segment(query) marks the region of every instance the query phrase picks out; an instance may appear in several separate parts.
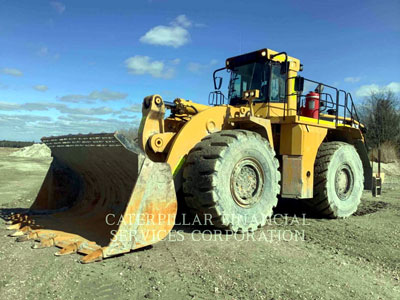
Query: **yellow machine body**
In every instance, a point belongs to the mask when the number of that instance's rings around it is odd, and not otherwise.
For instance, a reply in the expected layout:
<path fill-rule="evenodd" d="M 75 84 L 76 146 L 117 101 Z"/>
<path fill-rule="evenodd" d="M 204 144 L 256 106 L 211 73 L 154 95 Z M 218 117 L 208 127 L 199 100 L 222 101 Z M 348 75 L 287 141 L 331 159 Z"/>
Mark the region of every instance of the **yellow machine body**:
<path fill-rule="evenodd" d="M 321 120 L 300 116 L 298 112 L 297 94 L 295 90 L 295 78 L 301 67 L 299 60 L 268 49 L 263 49 L 258 52 L 268 59 L 277 63 L 287 62 L 287 72 L 286 99 L 285 103 L 254 102 L 249 98 L 247 104 L 210 106 L 178 98 L 172 103 L 166 104 L 159 95 L 148 96 L 144 99 L 137 143 L 131 143 L 118 133 L 106 134 L 76 135 L 46 138 L 42 140 L 52 149 L 53 162 L 34 204 L 26 214 L 11 215 L 9 228 L 18 230 L 12 236 L 20 236 L 20 240 L 39 240 L 37 247 L 57 246 L 61 248 L 59 255 L 78 252 L 85 254 L 81 262 L 91 262 L 147 246 L 165 238 L 174 225 L 178 202 L 175 194 L 182 186 L 182 169 L 188 153 L 206 136 L 219 131 L 237 129 L 244 129 L 257 132 L 267 139 L 281 161 L 281 196 L 292 198 L 313 198 L 314 165 L 318 149 L 324 140 L 341 140 L 355 145 L 358 150 L 363 148 L 356 146 L 364 142 L 360 124 L 325 119 Z M 166 109 L 172 107 L 174 113 L 165 118 Z M 227 67 L 236 58 L 226 60 Z M 365 156 L 360 150 L 360 157 Z"/>

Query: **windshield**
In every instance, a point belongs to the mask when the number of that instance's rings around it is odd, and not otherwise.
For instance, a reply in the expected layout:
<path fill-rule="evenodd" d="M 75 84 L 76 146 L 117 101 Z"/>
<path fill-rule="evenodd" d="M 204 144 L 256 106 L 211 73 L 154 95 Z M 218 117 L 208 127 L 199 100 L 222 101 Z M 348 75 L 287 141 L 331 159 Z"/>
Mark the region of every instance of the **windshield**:
<path fill-rule="evenodd" d="M 228 96 L 230 105 L 233 105 L 245 103 L 246 101 L 241 100 L 244 91 L 252 89 L 258 89 L 260 92 L 260 98 L 254 101 L 265 101 L 268 93 L 268 81 L 270 76 L 269 71 L 270 69 L 268 63 L 260 62 L 256 62 L 236 67 L 231 70 L 231 77 L 229 87 L 229 91 Z"/>

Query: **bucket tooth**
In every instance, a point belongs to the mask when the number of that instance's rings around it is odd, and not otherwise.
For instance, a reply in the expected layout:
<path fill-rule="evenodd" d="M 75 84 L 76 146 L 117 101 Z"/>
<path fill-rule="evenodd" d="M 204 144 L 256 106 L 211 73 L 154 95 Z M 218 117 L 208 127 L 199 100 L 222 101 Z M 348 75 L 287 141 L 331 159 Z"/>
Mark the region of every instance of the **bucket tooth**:
<path fill-rule="evenodd" d="M 34 249 L 39 249 L 51 247 L 55 245 L 55 243 L 54 238 L 43 238 L 45 239 L 41 239 L 39 243 L 35 243 L 32 247 Z"/>
<path fill-rule="evenodd" d="M 29 232 L 28 234 L 20 236 L 15 240 L 18 242 L 23 242 L 31 240 L 35 240 L 38 239 L 38 235 L 37 232 L 33 231 Z"/>
<path fill-rule="evenodd" d="M 26 226 L 27 225 L 34 226 L 35 222 L 32 220 L 18 220 L 20 221 L 15 221 L 10 225 L 6 226 L 6 229 L 9 230 L 18 230 Z"/>
<path fill-rule="evenodd" d="M 26 233 L 22 233 L 24 232 L 17 230 L 19 231 L 16 231 L 8 236 L 12 237 L 18 237 L 23 235 Z"/>
<path fill-rule="evenodd" d="M 17 213 L 19 214 L 11 214 L 9 217 L 10 220 L 16 220 L 21 217 L 21 214 Z"/>
<path fill-rule="evenodd" d="M 12 224 L 16 222 L 20 222 L 21 220 L 20 218 L 13 215 L 12 215 L 8 217 L 8 222 Z"/>
<path fill-rule="evenodd" d="M 32 231 L 32 228 L 29 226 L 23 226 L 23 227 L 11 234 L 9 235 L 12 237 L 16 237 L 24 235 Z"/>
<path fill-rule="evenodd" d="M 23 223 L 14 223 L 14 224 L 6 226 L 6 229 L 9 230 L 19 230 L 21 228 L 22 224 Z"/>
<path fill-rule="evenodd" d="M 28 217 L 27 215 L 17 214 L 13 214 L 15 215 L 11 215 L 9 218 L 9 221 L 15 221 L 19 222 L 17 221 L 21 222 L 27 219 Z"/>
<path fill-rule="evenodd" d="M 17 237 L 16 242 L 23 242 L 31 240 L 28 235 L 24 235 Z"/>
<path fill-rule="evenodd" d="M 103 258 L 103 253 L 102 249 L 98 249 L 80 259 L 80 262 L 84 264 L 88 263 L 101 261 Z"/>
<path fill-rule="evenodd" d="M 27 232 L 28 231 L 18 230 L 13 233 L 8 236 L 12 237 L 17 237 L 25 235 Z"/>
<path fill-rule="evenodd" d="M 76 253 L 79 249 L 82 243 L 83 242 L 75 242 L 77 243 L 72 243 L 64 247 L 54 254 L 57 256 L 61 256 Z"/>
<path fill-rule="evenodd" d="M 7 215 L 7 219 L 6 224 L 12 224 L 16 222 L 21 222 L 28 221 L 30 220 L 30 216 L 27 214 L 12 214 L 8 216 Z"/>

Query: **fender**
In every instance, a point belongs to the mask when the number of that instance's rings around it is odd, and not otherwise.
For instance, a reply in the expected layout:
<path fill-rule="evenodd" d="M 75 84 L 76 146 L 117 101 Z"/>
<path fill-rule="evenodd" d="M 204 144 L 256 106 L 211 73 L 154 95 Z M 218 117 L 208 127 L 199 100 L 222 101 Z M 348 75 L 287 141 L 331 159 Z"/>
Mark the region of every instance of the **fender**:
<path fill-rule="evenodd" d="M 206 136 L 214 132 L 215 132 L 230 128 L 228 121 L 229 115 L 229 106 L 215 106 L 203 111 L 193 116 L 181 129 L 176 135 L 170 148 L 166 161 L 171 167 L 174 177 L 177 177 L 177 175 L 180 171 L 186 156 L 192 148 Z M 177 190 L 179 187 L 175 186 Z"/>
<path fill-rule="evenodd" d="M 246 116 L 248 117 L 238 118 L 233 118 L 229 120 L 230 123 L 234 123 L 234 127 L 237 128 L 244 129 L 256 132 L 260 134 L 265 138 L 267 139 L 272 149 L 274 149 L 274 144 L 272 132 L 271 122 L 269 119 L 261 118 L 253 116 Z"/>

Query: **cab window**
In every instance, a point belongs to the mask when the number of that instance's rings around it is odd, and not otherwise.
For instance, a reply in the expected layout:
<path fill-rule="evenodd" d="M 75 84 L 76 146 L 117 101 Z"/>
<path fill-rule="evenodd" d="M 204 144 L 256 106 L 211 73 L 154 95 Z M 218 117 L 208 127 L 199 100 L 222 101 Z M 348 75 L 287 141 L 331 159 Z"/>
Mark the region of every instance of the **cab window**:
<path fill-rule="evenodd" d="M 269 73 L 269 65 L 265 63 L 256 62 L 248 64 L 239 66 L 234 68 L 231 72 L 231 78 L 229 88 L 229 100 L 231 105 L 244 104 L 248 102 L 242 100 L 242 96 L 244 91 L 254 89 L 260 90 L 260 97 L 254 101 L 257 102 L 265 102 L 267 101 Z"/>
<path fill-rule="evenodd" d="M 286 78 L 286 74 L 281 74 L 280 69 L 280 64 L 277 64 L 272 66 L 271 71 L 270 92 L 270 101 L 273 102 L 284 102 L 286 97 L 285 84 Z"/>

